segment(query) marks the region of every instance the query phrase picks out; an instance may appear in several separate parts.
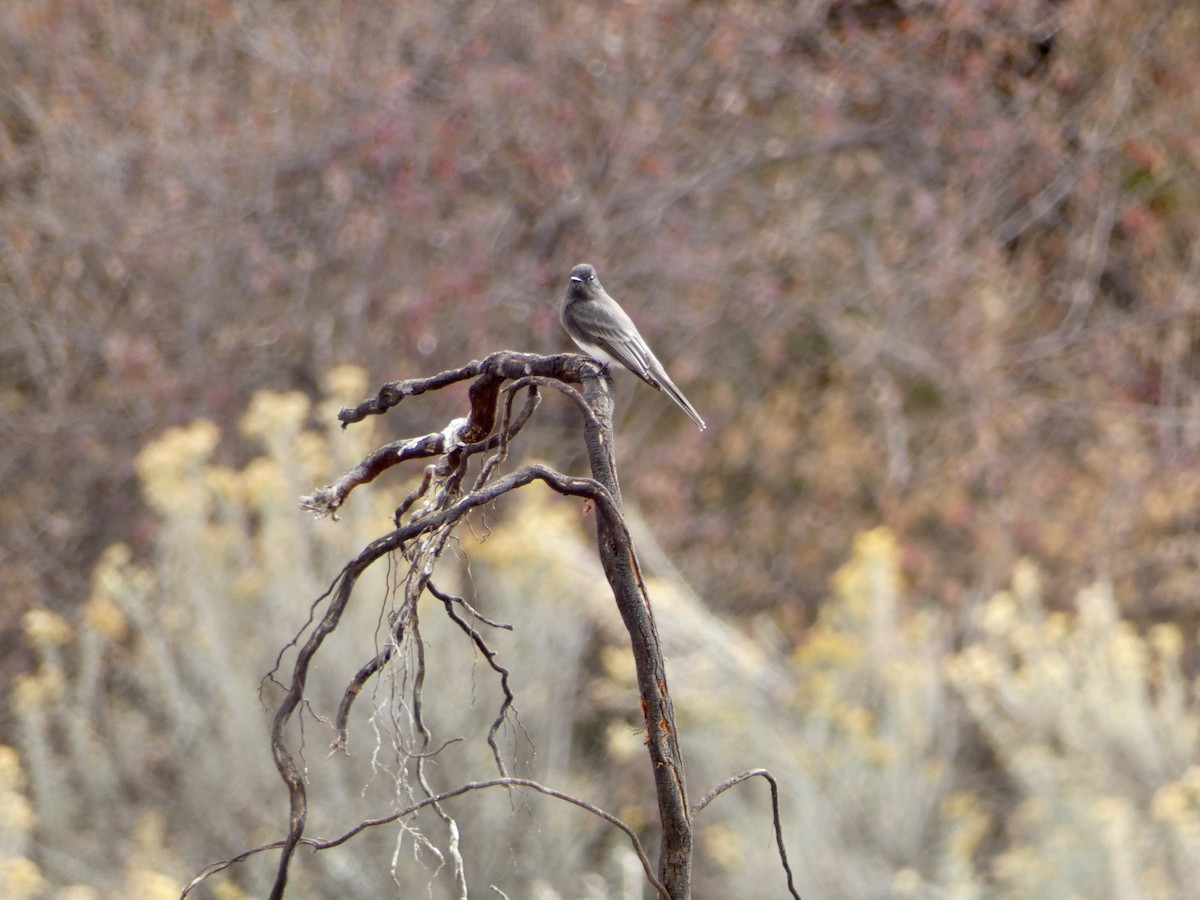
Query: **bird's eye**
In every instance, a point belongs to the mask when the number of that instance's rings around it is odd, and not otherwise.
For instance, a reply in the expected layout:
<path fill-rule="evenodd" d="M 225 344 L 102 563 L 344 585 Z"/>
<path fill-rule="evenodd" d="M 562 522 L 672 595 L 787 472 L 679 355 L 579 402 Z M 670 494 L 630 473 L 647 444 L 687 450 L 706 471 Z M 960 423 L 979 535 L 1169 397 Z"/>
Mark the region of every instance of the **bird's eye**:
<path fill-rule="evenodd" d="M 592 282 L 596 281 L 596 276 L 593 274 L 589 274 L 587 277 L 587 281 Z"/>

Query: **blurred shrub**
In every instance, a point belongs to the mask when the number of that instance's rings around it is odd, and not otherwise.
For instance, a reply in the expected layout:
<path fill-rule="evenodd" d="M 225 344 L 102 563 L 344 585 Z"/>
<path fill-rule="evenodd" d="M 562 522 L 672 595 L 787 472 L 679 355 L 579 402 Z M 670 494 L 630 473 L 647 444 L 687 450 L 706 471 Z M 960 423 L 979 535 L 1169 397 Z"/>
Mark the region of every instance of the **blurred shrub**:
<path fill-rule="evenodd" d="M 0 471 L 11 476 L 0 518 L 0 569 L 13 588 L 0 605 L 2 660 L 16 674 L 20 614 L 34 602 L 73 618 L 93 562 L 115 539 L 145 551 L 153 531 L 130 465 L 137 448 L 166 427 L 206 417 L 229 438 L 251 395 L 261 388 L 312 392 L 329 366 L 353 359 L 381 380 L 460 363 L 502 346 L 546 352 L 569 346 L 556 320 L 563 273 L 582 258 L 593 261 L 714 428 L 701 439 L 630 379 L 621 385 L 619 433 L 630 491 L 659 511 L 662 542 L 701 579 L 711 603 L 746 615 L 769 606 L 797 641 L 854 535 L 884 522 L 904 543 L 904 574 L 930 599 L 959 609 L 999 588 L 1018 557 L 1037 559 L 1057 598 L 1103 571 L 1148 622 L 1193 615 L 1199 470 L 1196 235 L 1200 230 L 1196 54 L 1200 25 L 1191 4 L 1165 0 L 1067 4 L 1044 0 L 917 4 L 870 0 L 801 4 L 648 2 L 633 4 L 353 3 L 331 13 L 327 2 L 81 3 L 76 0 L 8 0 L 0 19 Z M 243 462 L 252 444 L 228 440 L 221 463 Z M 717 552 L 735 533 L 745 539 L 734 557 Z"/>
<path fill-rule="evenodd" d="M 1013 788 L 1004 822 L 1004 849 L 992 863 L 1003 897 L 1178 897 L 1193 894 L 1200 851 L 1200 796 L 1196 791 L 1200 753 L 1200 710 L 1196 682 L 1185 674 L 1180 660 L 1185 638 L 1175 625 L 1159 625 L 1142 634 L 1121 617 L 1110 586 L 1100 583 L 1079 593 L 1074 616 L 1046 611 L 1034 569 L 1026 563 L 1017 569 L 1011 590 L 998 593 L 979 610 L 977 639 L 950 663 L 949 673 Z"/>
<path fill-rule="evenodd" d="M 141 450 L 136 463 L 145 497 L 159 519 L 152 557 L 142 562 L 121 542 L 106 549 L 92 574 L 92 590 L 76 628 L 51 612 L 35 608 L 25 618 L 25 637 L 38 654 L 37 670 L 17 680 L 11 698 L 37 816 L 37 857 L 52 885 L 84 883 L 109 896 L 177 896 L 181 884 L 201 865 L 274 834 L 272 811 L 281 807 L 265 742 L 266 720 L 255 688 L 305 608 L 344 559 L 363 541 L 370 515 L 369 490 L 339 526 L 320 527 L 296 511 L 297 497 L 364 449 L 368 432 L 313 431 L 306 426 L 311 403 L 297 394 L 263 394 L 253 403 L 243 426 L 268 452 L 237 470 L 213 464 L 221 432 L 207 420 L 170 430 Z M 345 369 L 330 376 L 330 389 L 340 397 L 364 393 L 363 373 Z M 322 408 L 321 422 L 335 422 L 332 408 Z M 251 876 L 247 882 L 259 894 L 263 886 Z"/>
<path fill-rule="evenodd" d="M 13 900 L 26 900 L 43 896 L 47 886 L 39 866 L 30 858 L 36 822 L 32 807 L 24 793 L 26 778 L 17 752 L 10 747 L 0 745 L 0 895 Z"/>
<path fill-rule="evenodd" d="M 861 533 L 803 643 L 794 650 L 767 614 L 739 628 L 713 615 L 667 564 L 646 524 L 632 514 L 666 651 L 693 799 L 737 771 L 765 765 L 781 779 L 785 837 L 803 894 L 826 897 L 1169 897 L 1186 895 L 1198 861 L 1200 705 L 1181 661 L 1184 637 L 1174 625 L 1135 630 L 1104 584 L 1080 593 L 1076 612 L 1048 611 L 1032 564 L 1017 567 L 1010 587 L 979 606 L 968 633 L 957 633 L 954 615 L 918 601 L 902 575 L 900 543 L 885 527 Z M 109 547 L 92 574 L 92 593 L 77 626 L 42 608 L 27 614 L 23 630 L 39 664 L 11 690 L 20 757 L 0 747 L 0 878 L 8 897 L 168 897 L 205 864 L 281 835 L 287 806 L 266 742 L 273 689 L 255 695 L 261 679 L 331 576 L 362 544 L 386 528 L 397 486 L 356 492 L 341 522 L 312 522 L 295 509 L 296 498 L 356 461 L 369 446 L 369 429 L 312 428 L 308 401 L 295 394 L 256 395 L 242 427 L 266 452 L 239 469 L 212 463 L 222 435 L 204 420 L 165 433 L 139 453 L 136 470 L 159 521 L 153 556 L 141 562 L 122 543 Z M 596 561 L 590 525 L 577 504 L 535 487 L 476 518 L 437 578 L 515 630 L 487 633 L 499 661 L 511 669 L 518 713 L 501 732 L 501 748 L 513 771 L 578 794 L 633 822 L 653 847 L 656 816 L 642 742 L 630 647 Z M 362 694 L 352 722 L 349 754 L 325 758 L 330 716 L 351 673 L 375 652 L 391 590 L 382 571 L 362 583 L 337 635 L 319 659 L 301 735 L 311 800 L 310 834 L 329 837 L 412 796 L 395 743 L 411 727 L 404 668 L 389 668 Z M 627 897 L 642 879 L 621 837 L 569 806 L 499 791 L 454 801 L 470 885 L 496 884 L 513 895 Z M 439 790 L 494 772 L 484 737 L 499 705 L 497 681 L 435 605 L 423 606 L 428 718 L 435 742 L 463 736 L 438 754 L 430 776 Z M 331 852 L 300 858 L 293 890 L 309 898 L 449 889 L 447 833 L 436 819 L 370 832 Z M 697 821 L 697 893 L 715 896 L 783 896 L 783 878 L 774 861 L 766 789 L 752 782 L 718 798 Z M 266 854 L 216 876 L 201 897 L 260 896 L 274 860 Z M 340 369 L 330 380 L 330 395 L 358 397 L 366 389 L 363 373 Z M 329 402 L 317 420 L 334 422 Z"/>

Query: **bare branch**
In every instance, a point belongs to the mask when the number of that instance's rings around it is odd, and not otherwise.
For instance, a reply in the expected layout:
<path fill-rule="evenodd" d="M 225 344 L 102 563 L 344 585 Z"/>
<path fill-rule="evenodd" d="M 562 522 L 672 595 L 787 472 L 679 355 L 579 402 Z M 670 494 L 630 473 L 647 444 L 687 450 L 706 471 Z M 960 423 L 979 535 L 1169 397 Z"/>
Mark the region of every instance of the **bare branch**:
<path fill-rule="evenodd" d="M 348 720 L 352 705 L 368 680 L 380 671 L 392 658 L 399 647 L 404 635 L 404 625 L 402 617 L 392 614 L 389 639 L 376 655 L 358 670 L 345 690 L 336 714 L 335 725 L 336 736 L 331 750 L 346 752 L 348 739 Z"/>
<path fill-rule="evenodd" d="M 760 768 L 743 772 L 728 779 L 715 787 L 700 800 L 693 810 L 693 814 L 697 815 L 712 801 L 718 796 L 736 785 L 755 777 L 762 777 L 769 783 L 770 789 L 775 836 L 781 863 L 786 875 L 789 893 L 797 900 L 802 900 L 794 884 L 793 873 L 787 858 L 782 832 L 777 781 L 768 770 Z"/>
<path fill-rule="evenodd" d="M 455 624 L 468 635 L 479 652 L 483 654 L 489 665 L 500 677 L 500 684 L 504 699 L 498 712 L 489 729 L 487 740 L 490 747 L 499 772 L 503 776 L 509 775 L 495 738 L 506 719 L 509 711 L 515 711 L 515 698 L 509 683 L 510 671 L 496 660 L 496 652 L 490 648 L 483 636 L 454 610 L 454 603 L 466 604 L 461 598 L 443 592 L 431 583 L 426 586 L 433 595 L 443 602 L 448 615 Z"/>
<path fill-rule="evenodd" d="M 441 455 L 444 451 L 444 435 L 439 433 L 406 440 L 389 443 L 373 451 L 356 466 L 344 474 L 334 483 L 301 498 L 301 508 L 314 512 L 319 516 L 336 514 L 354 488 L 372 481 L 389 468 L 414 458 L 422 458 Z"/>
<path fill-rule="evenodd" d="M 427 589 L 443 602 L 447 615 L 469 638 L 499 676 L 503 700 L 487 736 L 500 775 L 508 775 L 496 737 L 515 704 L 508 673 L 481 633 L 454 609 L 463 601 L 431 585 L 432 573 L 454 531 L 473 510 L 536 480 L 565 495 L 584 497 L 595 506 L 600 559 L 631 641 L 662 830 L 659 864 L 655 877 L 639 845 L 639 856 L 658 892 L 677 900 L 689 897 L 693 836 L 683 766 L 662 651 L 642 573 L 623 514 L 613 446 L 611 383 L 604 368 L 586 357 L 571 355 L 545 357 L 504 351 L 429 378 L 389 383 L 376 397 L 338 415 L 344 425 L 387 411 L 405 398 L 471 379 L 469 417 L 453 421 L 440 433 L 382 447 L 332 485 L 305 499 L 305 507 L 333 513 L 353 489 L 408 458 L 437 457 L 425 470 L 421 485 L 395 510 L 395 530 L 369 544 L 346 567 L 322 600 L 329 600 L 319 621 L 315 604 L 304 630 L 308 638 L 298 646 L 291 682 L 276 713 L 271 740 L 276 763 L 288 789 L 291 809 L 289 832 L 283 843 L 271 900 L 283 900 L 291 859 L 300 843 L 317 846 L 303 836 L 307 811 L 306 788 L 283 732 L 304 695 L 310 663 L 326 637 L 336 628 L 360 575 L 379 558 L 399 550 L 407 562 L 402 605 L 389 614 L 389 642 L 359 669 L 343 694 L 335 722 L 334 750 L 346 748 L 349 711 L 365 683 L 392 661 L 403 639 L 415 650 L 409 699 L 413 727 L 423 746 L 407 754 L 425 798 L 411 809 L 431 806 L 450 831 L 449 852 L 460 889 L 465 892 L 465 866 L 458 849 L 458 827 L 440 802 L 463 791 L 436 794 L 426 777 L 427 752 L 433 737 L 424 721 L 425 645 L 420 633 L 418 600 Z M 569 397 L 581 412 L 592 478 L 570 477 L 543 465 L 529 464 L 502 476 L 498 474 L 513 439 L 539 406 L 541 387 L 551 387 Z M 493 450 L 469 488 L 464 487 L 472 455 Z M 518 392 L 529 389 L 522 410 L 514 417 L 512 408 Z M 559 796 L 522 779 L 503 779 L 487 784 L 522 784 Z M 582 383 L 583 395 L 566 385 Z"/>
<path fill-rule="evenodd" d="M 334 482 L 300 499 L 301 508 L 315 513 L 319 516 L 335 515 L 355 488 L 374 480 L 390 468 L 413 459 L 441 456 L 447 454 L 447 433 L 441 432 L 387 444 L 373 451 L 356 466 L 342 475 Z M 457 448 L 460 454 L 467 455 L 500 447 L 517 434 L 530 418 L 538 402 L 537 393 L 531 393 L 525 405 L 510 426 L 503 429 L 501 433 L 471 445 L 462 445 Z M 407 509 L 417 497 L 410 497 L 403 509 Z"/>
<path fill-rule="evenodd" d="M 495 414 L 495 399 L 502 381 L 515 379 L 528 375 L 540 375 L 576 383 L 580 381 L 579 364 L 588 360 L 575 354 L 548 356 L 518 353 L 513 351 L 498 351 L 479 361 L 474 361 L 458 369 L 448 370 L 431 377 L 390 382 L 383 386 L 376 397 L 364 401 L 354 408 L 344 408 L 337 414 L 344 427 L 361 421 L 371 415 L 380 415 L 400 403 L 405 397 L 418 395 L 482 375 L 486 377 L 475 382 L 471 390 L 472 420 L 463 442 L 478 441 L 491 430 Z"/>
<path fill-rule="evenodd" d="M 479 782 L 469 782 L 452 789 L 424 799 L 386 816 L 362 821 L 341 836 L 330 840 L 303 838 L 298 841 L 316 851 L 332 849 L 345 843 L 367 829 L 382 826 L 407 817 L 420 810 L 475 791 L 496 787 L 519 787 L 529 789 L 576 806 L 602 819 L 621 831 L 628 837 L 648 880 L 661 897 L 667 898 L 671 896 L 664 885 L 656 878 L 649 858 L 634 829 L 618 817 L 580 798 L 545 786 L 529 779 L 503 777 Z M 287 848 L 288 840 L 272 842 L 243 852 L 226 860 L 210 864 L 185 887 L 181 894 L 181 900 L 210 876 L 259 853 Z"/>
<path fill-rule="evenodd" d="M 420 535 L 433 532 L 458 522 L 472 509 L 490 503 L 503 494 L 539 479 L 560 493 L 587 497 L 609 516 L 619 517 L 619 510 L 607 491 L 592 479 L 568 477 L 546 466 L 530 464 L 463 497 L 451 506 L 401 526 L 370 544 L 344 568 L 335 585 L 325 612 L 297 653 L 291 682 L 276 714 L 272 732 L 272 744 L 276 765 L 288 789 L 291 807 L 289 834 L 285 840 L 271 900 L 282 900 L 291 859 L 303 833 L 307 812 L 307 797 L 302 775 L 284 741 L 284 731 L 304 693 L 309 665 L 325 639 L 335 630 L 349 602 L 352 590 L 359 577 L 375 561 Z"/>

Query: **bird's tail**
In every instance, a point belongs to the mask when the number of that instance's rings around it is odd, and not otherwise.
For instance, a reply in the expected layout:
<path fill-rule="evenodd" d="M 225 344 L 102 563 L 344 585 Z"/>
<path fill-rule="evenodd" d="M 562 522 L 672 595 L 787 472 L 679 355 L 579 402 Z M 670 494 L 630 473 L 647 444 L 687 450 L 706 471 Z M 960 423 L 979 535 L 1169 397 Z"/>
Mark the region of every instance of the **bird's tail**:
<path fill-rule="evenodd" d="M 666 377 L 665 372 L 660 374 L 658 386 L 693 420 L 700 430 L 706 430 L 706 423 L 695 408 L 677 387 Z"/>

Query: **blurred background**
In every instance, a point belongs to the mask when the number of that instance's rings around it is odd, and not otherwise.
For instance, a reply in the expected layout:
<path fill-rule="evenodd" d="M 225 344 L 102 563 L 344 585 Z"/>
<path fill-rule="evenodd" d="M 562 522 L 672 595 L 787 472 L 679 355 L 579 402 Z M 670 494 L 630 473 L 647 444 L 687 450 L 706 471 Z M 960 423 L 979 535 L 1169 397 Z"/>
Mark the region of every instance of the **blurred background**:
<path fill-rule="evenodd" d="M 549 353 L 572 349 L 557 319 L 569 267 L 590 261 L 710 425 L 703 435 L 662 396 L 618 375 L 618 451 L 624 490 L 661 603 L 694 798 L 736 770 L 769 764 L 784 782 L 786 835 L 806 897 L 1200 897 L 1200 728 L 1194 680 L 1200 585 L 1200 104 L 1200 6 L 1168 0 L 804 0 L 794 3 L 610 3 L 6 0 L 0 10 L 0 665 L 0 894 L 17 897 L 173 896 L 206 863 L 283 833 L 287 804 L 270 762 L 258 682 L 343 561 L 380 532 L 410 486 L 398 472 L 351 499 L 344 523 L 309 521 L 295 502 L 384 441 L 436 431 L 466 407 L 462 389 L 408 402 L 374 424 L 339 433 L 333 416 L 391 379 L 425 376 L 501 349 Z M 500 503 L 445 578 L 517 628 L 496 637 L 529 732 L 508 735 L 517 768 L 639 821 L 655 821 L 627 658 L 592 557 L 591 522 L 561 498 Z M 472 892 L 544 897 L 641 897 L 637 867 L 601 824 L 530 798 L 461 804 Z M 458 895 L 434 852 L 394 829 L 306 861 L 298 896 Z M 761 787 L 709 808 L 698 844 L 698 896 L 784 896 Z M 330 770 L 327 835 L 387 810 L 403 779 L 371 757 L 390 693 L 363 708 L 363 751 L 339 769 L 313 719 L 309 762 Z M 585 473 L 574 408 L 549 395 L 514 453 Z M 444 722 L 446 738 L 492 721 L 486 666 L 447 632 L 469 716 Z M 350 673 L 374 653 L 382 579 L 338 658 Z M 201 896 L 260 894 L 269 860 L 219 875 Z M 486 776 L 488 756 L 469 741 L 443 785 Z M 346 678 L 333 666 L 326 698 L 335 703 Z"/>

